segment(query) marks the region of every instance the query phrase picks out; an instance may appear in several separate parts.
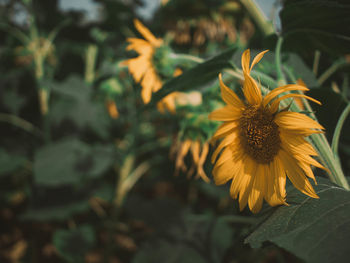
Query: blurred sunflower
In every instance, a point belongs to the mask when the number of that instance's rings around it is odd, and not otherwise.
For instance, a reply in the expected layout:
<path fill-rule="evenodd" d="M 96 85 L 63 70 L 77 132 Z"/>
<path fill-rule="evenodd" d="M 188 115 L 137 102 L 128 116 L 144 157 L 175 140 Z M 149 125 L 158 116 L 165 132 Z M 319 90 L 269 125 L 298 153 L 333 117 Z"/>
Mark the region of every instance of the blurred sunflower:
<path fill-rule="evenodd" d="M 117 108 L 117 104 L 116 103 L 113 99 L 107 98 L 105 103 L 109 116 L 113 119 L 117 119 L 119 116 L 119 112 Z"/>
<path fill-rule="evenodd" d="M 157 104 L 157 108 L 159 112 L 164 113 L 167 109 L 170 113 L 175 114 L 176 112 L 176 107 L 181 106 L 188 106 L 186 105 L 195 106 L 199 106 L 202 102 L 202 96 L 200 92 L 196 91 L 186 93 L 184 92 L 173 92 L 166 96 L 160 101 Z"/>
<path fill-rule="evenodd" d="M 178 140 L 173 146 L 171 153 L 176 154 L 175 165 L 175 175 L 179 175 L 179 171 L 186 172 L 190 177 L 196 169 L 196 177 L 201 178 L 206 182 L 210 181 L 203 168 L 205 162 L 209 151 L 209 143 L 207 142 L 202 143 L 199 139 L 197 140 L 187 139 L 183 141 Z M 193 160 L 191 168 L 189 170 L 185 163 L 185 158 L 189 152 L 191 155 Z"/>
<path fill-rule="evenodd" d="M 253 66 L 258 63 L 267 51 L 262 52 L 256 56 L 250 67 L 250 51 L 246 50 L 242 56 L 242 66 L 244 77 L 243 93 L 246 101 L 241 100 L 237 95 L 224 84 L 220 74 L 219 76 L 222 98 L 227 105 L 212 112 L 208 117 L 213 120 L 224 121 L 213 136 L 214 140 L 224 138 L 213 153 L 212 160 L 215 164 L 213 173 L 216 184 L 223 184 L 232 179 L 230 194 L 235 199 L 239 196 L 240 211 L 248 204 L 250 209 L 254 213 L 260 211 L 264 199 L 272 206 L 283 204 L 287 205 L 285 200 L 286 196 L 285 185 L 287 176 L 294 186 L 303 193 L 313 198 L 318 198 L 307 177 L 311 178 L 316 182 L 311 165 L 324 169 L 325 168 L 310 156 L 317 156 L 317 151 L 303 138 L 315 133 L 322 133 L 323 127 L 318 123 L 305 115 L 295 112 L 291 112 L 286 108 L 279 110 L 279 105 L 282 100 L 289 98 L 304 98 L 319 103 L 314 99 L 303 94 L 290 93 L 278 98 L 276 97 L 284 92 L 299 91 L 307 91 L 307 87 L 300 85 L 288 85 L 276 88 L 263 97 L 256 82 L 250 75 Z M 216 158 L 221 151 L 220 158 Z"/>
<path fill-rule="evenodd" d="M 130 43 L 127 47 L 127 50 L 132 50 L 136 51 L 139 55 L 138 57 L 127 60 L 122 63 L 128 67 L 129 71 L 137 83 L 141 82 L 142 89 L 141 94 L 144 103 L 147 104 L 151 100 L 152 92 L 157 92 L 162 86 L 162 81 L 160 76 L 158 75 L 155 67 L 153 61 L 156 50 L 160 48 L 163 44 L 163 40 L 155 37 L 139 20 L 135 19 L 134 22 L 135 27 L 139 32 L 145 39 L 133 38 L 129 38 L 126 40 Z"/>

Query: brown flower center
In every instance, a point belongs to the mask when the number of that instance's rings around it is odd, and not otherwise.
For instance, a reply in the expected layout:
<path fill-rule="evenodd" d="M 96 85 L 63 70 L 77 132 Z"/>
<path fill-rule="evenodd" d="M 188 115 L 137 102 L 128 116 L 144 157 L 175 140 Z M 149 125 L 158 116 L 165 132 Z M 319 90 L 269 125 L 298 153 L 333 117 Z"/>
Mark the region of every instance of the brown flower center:
<path fill-rule="evenodd" d="M 240 128 L 241 142 L 244 148 L 245 152 L 257 162 L 265 164 L 271 162 L 278 152 L 280 148 L 281 141 L 280 140 L 278 127 L 274 121 L 273 122 L 274 117 L 268 110 L 261 107 L 253 106 L 248 106 L 244 111 L 240 120 Z"/>

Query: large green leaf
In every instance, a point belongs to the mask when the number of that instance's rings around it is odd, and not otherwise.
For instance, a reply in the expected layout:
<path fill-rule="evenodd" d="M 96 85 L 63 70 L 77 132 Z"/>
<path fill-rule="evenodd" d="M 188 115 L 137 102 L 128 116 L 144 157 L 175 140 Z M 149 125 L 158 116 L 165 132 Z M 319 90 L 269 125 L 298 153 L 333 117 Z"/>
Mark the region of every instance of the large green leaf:
<path fill-rule="evenodd" d="M 60 187 L 51 188 L 45 187 L 35 187 L 28 207 L 25 213 L 21 217 L 21 219 L 26 220 L 43 222 L 46 221 L 64 221 L 73 216 L 87 211 L 90 207 L 88 201 L 90 196 L 92 196 L 94 189 L 89 189 L 92 187 L 86 187 L 78 189 L 70 186 L 64 186 Z"/>
<path fill-rule="evenodd" d="M 231 60 L 232 56 L 236 49 L 237 48 L 231 48 L 212 58 L 204 62 L 199 64 L 188 70 L 179 76 L 165 83 L 161 90 L 154 94 L 152 98 L 152 103 L 156 102 L 168 94 L 175 91 L 185 91 L 192 90 L 209 82 L 217 77 L 219 73 L 222 69 L 232 67 L 229 61 Z"/>
<path fill-rule="evenodd" d="M 67 184 L 76 184 L 85 179 L 95 178 L 102 175 L 113 163 L 114 156 L 113 147 L 109 146 L 100 146 L 102 145 L 91 146 L 75 138 L 67 138 L 54 143 L 48 144 L 38 150 L 35 155 L 34 166 L 35 183 L 42 185 L 55 186 Z"/>
<path fill-rule="evenodd" d="M 6 151 L 4 149 L 0 148 L 0 176 L 3 175 L 5 175 L 14 171 L 20 167 L 25 163 L 26 159 L 25 157 L 20 155 L 14 154 L 10 154 Z"/>
<path fill-rule="evenodd" d="M 92 227 L 88 225 L 84 225 L 75 229 L 69 230 L 57 230 L 54 234 L 53 239 L 53 243 L 58 252 L 61 256 L 63 258 L 68 262 L 76 263 L 81 262 L 85 262 L 84 257 L 85 255 L 93 245 L 95 241 L 95 235 L 94 231 Z"/>
<path fill-rule="evenodd" d="M 61 83 L 51 82 L 44 84 L 52 88 L 53 97 L 50 112 L 51 121 L 56 124 L 59 124 L 66 120 L 73 122 L 75 126 L 81 129 L 86 129 L 94 131 L 98 135 L 104 138 L 108 136 L 109 118 L 103 104 L 99 101 L 93 99 L 93 91 L 91 87 L 87 87 L 83 80 L 75 75 L 68 78 L 68 79 Z"/>
<path fill-rule="evenodd" d="M 300 50 L 313 50 L 318 49 L 330 53 L 338 53 L 342 54 L 350 52 L 350 5 L 349 1 L 319 0 L 301 0 L 297 1 L 293 0 L 285 1 L 285 5 L 280 14 L 282 25 L 282 34 L 285 38 L 285 44 L 296 48 Z"/>
<path fill-rule="evenodd" d="M 153 240 L 144 244 L 136 255 L 133 261 L 135 263 L 171 262 L 196 262 L 200 263 L 213 262 L 222 262 L 225 254 L 232 241 L 233 230 L 224 219 L 216 218 L 209 215 L 198 215 L 186 213 L 176 222 L 168 223 L 166 231 Z"/>
<path fill-rule="evenodd" d="M 305 83 L 308 88 L 314 88 L 319 86 L 319 85 L 315 76 L 311 69 L 310 69 L 298 55 L 293 53 L 290 53 L 283 57 L 282 65 L 291 73 L 296 80 L 300 79 Z"/>
<path fill-rule="evenodd" d="M 324 87 L 320 88 L 312 89 L 306 94 L 320 101 L 322 105 L 313 104 L 313 109 L 315 112 L 319 122 L 326 128 L 326 134 L 329 140 L 331 141 L 333 133 L 337 123 L 340 116 L 347 104 L 341 94 L 335 92 L 329 87 Z M 349 133 L 350 129 L 350 124 L 347 120 L 343 125 L 341 139 L 350 142 L 350 138 L 344 135 Z"/>
<path fill-rule="evenodd" d="M 255 248 L 259 247 L 266 241 L 270 241 L 300 257 L 308 262 L 325 262 L 329 263 L 334 262 L 348 262 L 348 253 L 350 241 L 350 192 L 340 187 L 333 184 L 328 180 L 323 178 L 317 178 L 318 184 L 315 189 L 320 198 L 314 199 L 304 195 L 293 187 L 288 193 L 288 201 L 290 205 L 277 208 L 245 241 Z"/>

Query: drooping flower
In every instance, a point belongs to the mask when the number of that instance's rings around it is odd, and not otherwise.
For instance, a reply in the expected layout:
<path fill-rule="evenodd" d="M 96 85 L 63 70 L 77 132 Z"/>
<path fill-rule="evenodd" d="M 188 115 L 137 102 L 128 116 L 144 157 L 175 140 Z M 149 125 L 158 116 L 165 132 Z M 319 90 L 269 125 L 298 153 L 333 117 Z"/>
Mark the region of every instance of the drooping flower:
<path fill-rule="evenodd" d="M 113 119 L 117 119 L 119 116 L 119 114 L 116 103 L 113 99 L 107 98 L 105 103 L 109 116 Z"/>
<path fill-rule="evenodd" d="M 321 104 L 312 98 L 302 94 L 291 93 L 278 97 L 281 93 L 296 91 L 308 91 L 305 86 L 293 84 L 276 88 L 263 97 L 257 83 L 250 75 L 253 66 L 258 63 L 267 51 L 262 52 L 256 56 L 250 66 L 250 51 L 246 50 L 242 56 L 242 66 L 244 77 L 243 92 L 245 100 L 241 100 L 235 93 L 224 84 L 220 74 L 219 76 L 222 98 L 227 105 L 214 111 L 209 115 L 210 119 L 224 122 L 218 129 L 212 138 L 215 140 L 223 138 L 213 154 L 212 161 L 215 165 L 213 170 L 213 174 L 216 184 L 221 185 L 232 179 L 230 190 L 231 197 L 239 200 L 240 211 L 247 205 L 254 214 L 260 211 L 264 199 L 272 206 L 283 204 L 287 205 L 285 185 L 287 177 L 298 190 L 313 198 L 318 198 L 307 177 L 312 178 L 316 182 L 311 166 L 325 168 L 311 156 L 317 156 L 317 153 L 310 143 L 306 142 L 305 137 L 315 133 L 321 133 L 324 128 L 320 124 L 303 114 L 289 111 L 287 107 L 280 110 L 280 101 L 289 98 L 304 98 Z"/>
<path fill-rule="evenodd" d="M 191 105 L 192 106 L 197 106 L 201 104 L 202 102 L 202 95 L 200 92 L 196 91 L 186 93 L 184 92 L 173 92 L 163 98 L 162 100 L 157 103 L 157 108 L 161 113 L 165 113 L 165 110 L 168 110 L 170 113 L 175 114 L 176 112 L 176 107 L 181 106 Z"/>
<path fill-rule="evenodd" d="M 185 172 L 190 176 L 196 171 L 196 177 L 201 178 L 206 182 L 210 181 L 203 168 L 205 162 L 209 151 L 209 142 L 200 143 L 202 142 L 199 140 L 195 140 L 187 139 L 183 141 L 178 140 L 173 146 L 172 153 L 176 155 L 175 164 L 175 175 L 178 175 L 180 171 Z M 192 165 L 189 170 L 185 163 L 185 158 L 188 153 L 190 153 L 192 157 Z"/>
<path fill-rule="evenodd" d="M 141 95 L 144 103 L 147 104 L 151 100 L 152 92 L 158 91 L 162 86 L 162 81 L 160 77 L 157 73 L 156 69 L 153 62 L 153 59 L 156 49 L 161 47 L 163 40 L 155 37 L 139 20 L 135 19 L 134 24 L 136 28 L 139 32 L 145 39 L 133 38 L 129 38 L 126 40 L 130 43 L 127 47 L 127 50 L 132 50 L 136 51 L 139 55 L 138 57 L 134 58 L 124 61 L 124 65 L 128 66 L 129 70 L 136 82 L 141 84 L 142 88 Z"/>

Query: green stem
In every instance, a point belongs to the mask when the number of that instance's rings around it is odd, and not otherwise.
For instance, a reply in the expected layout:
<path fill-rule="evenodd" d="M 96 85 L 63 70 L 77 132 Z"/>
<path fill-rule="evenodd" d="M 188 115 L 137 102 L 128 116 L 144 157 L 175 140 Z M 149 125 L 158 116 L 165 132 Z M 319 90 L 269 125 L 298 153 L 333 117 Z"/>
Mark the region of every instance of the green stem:
<path fill-rule="evenodd" d="M 317 76 L 319 64 L 321 53 L 318 49 L 317 51 L 316 49 L 315 54 L 313 65 L 313 72 L 315 76 Z"/>
<path fill-rule="evenodd" d="M 22 42 L 23 45 L 25 45 L 30 42 L 30 38 L 25 34 L 19 30 L 18 29 L 6 24 L 2 23 L 0 23 L 0 29 L 2 29 L 7 32 L 11 34 L 21 42 Z"/>
<path fill-rule="evenodd" d="M 277 78 L 277 82 L 279 86 L 282 86 L 286 84 L 286 81 L 282 71 L 281 54 L 281 50 L 283 41 L 283 37 L 280 37 L 279 35 L 277 42 L 275 52 L 275 59 Z"/>
<path fill-rule="evenodd" d="M 14 115 L 4 113 L 0 113 L 0 122 L 6 122 L 18 127 L 28 132 L 38 136 L 42 136 L 43 134 L 40 129 L 39 129 L 29 122 L 21 118 Z"/>
<path fill-rule="evenodd" d="M 178 54 L 172 53 L 171 55 L 170 53 L 170 58 L 178 60 L 185 60 L 194 62 L 199 63 L 203 63 L 205 60 L 201 58 L 191 55 L 185 54 Z"/>
<path fill-rule="evenodd" d="M 88 85 L 92 85 L 95 79 L 95 68 L 98 51 L 98 49 L 97 45 L 93 44 L 90 44 L 87 49 L 86 51 L 85 58 L 85 80 Z"/>
<path fill-rule="evenodd" d="M 340 68 L 349 64 L 346 60 L 342 59 L 341 59 L 337 61 L 330 67 L 319 77 L 318 81 L 321 86 L 333 73 L 334 73 Z"/>
<path fill-rule="evenodd" d="M 332 141 L 332 150 L 335 156 L 338 156 L 338 147 L 341 130 L 343 126 L 346 119 L 350 112 L 350 103 L 349 103 L 344 110 L 341 115 L 337 123 L 334 133 Z"/>
<path fill-rule="evenodd" d="M 274 31 L 273 25 L 266 17 L 258 7 L 255 2 L 257 1 L 249 0 L 241 0 L 241 2 L 245 7 L 254 20 L 260 28 L 264 34 L 266 36 L 271 34 L 275 32 Z"/>
<path fill-rule="evenodd" d="M 344 78 L 344 80 L 342 86 L 342 95 L 345 100 L 347 100 L 347 97 L 349 85 L 349 79 L 347 74 Z"/>

